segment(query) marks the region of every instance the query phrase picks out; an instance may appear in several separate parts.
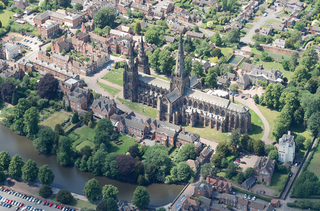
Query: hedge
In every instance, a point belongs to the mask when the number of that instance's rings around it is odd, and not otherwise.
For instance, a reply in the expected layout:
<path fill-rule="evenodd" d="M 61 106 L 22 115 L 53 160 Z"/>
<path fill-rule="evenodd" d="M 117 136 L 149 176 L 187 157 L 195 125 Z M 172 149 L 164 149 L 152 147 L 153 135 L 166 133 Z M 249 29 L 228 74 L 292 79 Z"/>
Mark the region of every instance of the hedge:
<path fill-rule="evenodd" d="M 264 197 L 260 195 L 247 191 L 241 189 L 234 186 L 232 186 L 232 189 L 235 191 L 249 195 L 254 196 L 259 199 L 269 202 L 271 202 L 272 199 L 267 197 Z"/>

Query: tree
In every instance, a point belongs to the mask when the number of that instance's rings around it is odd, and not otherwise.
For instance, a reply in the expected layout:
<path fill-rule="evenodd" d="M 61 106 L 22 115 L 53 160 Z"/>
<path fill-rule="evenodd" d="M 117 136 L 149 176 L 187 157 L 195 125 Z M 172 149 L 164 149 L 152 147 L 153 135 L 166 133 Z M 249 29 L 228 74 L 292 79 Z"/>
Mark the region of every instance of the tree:
<path fill-rule="evenodd" d="M 2 22 L 0 20 L 0 28 L 2 28 Z"/>
<path fill-rule="evenodd" d="M 65 132 L 64 131 L 63 126 L 62 128 L 61 124 L 56 124 L 55 127 L 54 131 L 55 131 L 60 135 L 64 135 Z"/>
<path fill-rule="evenodd" d="M 237 91 L 239 88 L 238 84 L 234 83 L 235 84 L 231 84 L 229 88 L 231 91 Z"/>
<path fill-rule="evenodd" d="M 312 145 L 312 143 L 311 139 L 308 139 L 306 142 L 305 148 L 308 150 L 311 149 Z"/>
<path fill-rule="evenodd" d="M 127 152 L 131 153 L 130 154 L 133 158 L 140 157 L 141 153 L 140 155 L 140 151 L 137 145 L 132 145 L 134 146 L 130 146 Z"/>
<path fill-rule="evenodd" d="M 175 62 L 173 57 L 171 56 L 171 52 L 167 50 L 164 50 L 159 53 L 159 71 L 160 69 L 161 73 L 166 74 L 171 73 L 173 66 Z"/>
<path fill-rule="evenodd" d="M 102 194 L 103 199 L 114 198 L 115 200 L 118 193 L 119 193 L 118 188 L 112 185 L 105 185 L 104 187 L 103 185 Z"/>
<path fill-rule="evenodd" d="M 95 130 L 94 142 L 95 144 L 100 146 L 101 143 L 103 143 L 107 146 L 108 145 L 111 138 L 111 134 L 113 133 L 113 127 L 111 121 L 108 119 L 100 119 L 98 123 Z"/>
<path fill-rule="evenodd" d="M 118 207 L 116 201 L 112 198 L 107 198 L 109 199 L 104 199 L 102 200 L 97 204 L 96 211 L 117 211 L 118 209 Z"/>
<path fill-rule="evenodd" d="M 103 199 L 97 204 L 96 211 L 109 211 L 108 206 L 107 199 Z"/>
<path fill-rule="evenodd" d="M 3 182 L 1 183 L 5 182 L 6 178 L 7 180 L 7 175 L 4 171 L 0 171 L 0 182 Z"/>
<path fill-rule="evenodd" d="M 11 158 L 8 152 L 6 151 L 1 151 L 0 154 L 0 167 L 4 170 L 8 170 L 11 160 Z"/>
<path fill-rule="evenodd" d="M 193 172 L 190 166 L 185 162 L 180 162 L 178 165 L 172 168 L 170 173 L 171 173 L 170 177 L 173 182 L 182 182 L 184 183 L 188 181 L 191 177 L 193 173 Z"/>
<path fill-rule="evenodd" d="M 98 13 L 94 16 L 93 20 L 94 26 L 101 29 L 105 27 L 105 26 L 109 26 L 112 27 L 114 23 L 114 21 L 116 17 L 115 11 L 112 7 L 108 6 L 110 7 L 104 7 L 98 11 Z"/>
<path fill-rule="evenodd" d="M 38 168 L 36 162 L 29 159 L 24 165 L 22 168 L 22 179 L 28 182 L 32 182 L 36 180 L 37 178 L 39 169 Z"/>
<path fill-rule="evenodd" d="M 79 11 L 83 10 L 83 5 L 79 3 L 76 3 L 75 8 L 75 10 Z"/>
<path fill-rule="evenodd" d="M 186 56 L 188 57 L 185 57 L 185 69 L 188 74 L 190 74 L 192 70 L 192 58 L 190 56 Z"/>
<path fill-rule="evenodd" d="M 150 62 L 149 60 L 151 68 L 157 71 L 159 70 L 159 59 L 160 49 L 158 48 L 156 49 L 155 50 L 150 57 Z"/>
<path fill-rule="evenodd" d="M 137 21 L 134 26 L 134 31 L 138 34 L 140 34 L 141 30 L 141 26 L 140 21 Z"/>
<path fill-rule="evenodd" d="M 319 134 L 320 128 L 320 123 L 319 121 L 320 117 L 320 113 L 319 111 L 315 113 L 313 113 L 310 117 L 309 119 L 308 117 L 308 128 L 311 132 L 313 136 L 317 136 Z"/>
<path fill-rule="evenodd" d="M 137 177 L 133 177 L 133 173 L 135 172 L 135 164 L 138 160 L 129 155 L 116 155 L 116 160 L 118 164 L 118 168 L 119 176 L 120 180 L 130 182 L 136 182 Z"/>
<path fill-rule="evenodd" d="M 227 143 L 228 142 L 221 142 L 217 145 L 216 150 L 220 157 L 226 157 L 228 156 L 230 152 L 229 147 Z"/>
<path fill-rule="evenodd" d="M 268 53 L 265 51 L 264 50 L 260 58 L 262 61 L 269 62 L 272 60 Z"/>
<path fill-rule="evenodd" d="M 239 30 L 235 27 L 234 28 L 233 27 L 227 35 L 226 38 L 229 43 L 239 43 L 240 41 L 240 34 Z"/>
<path fill-rule="evenodd" d="M 49 165 L 46 164 L 44 165 L 43 166 L 39 168 L 38 177 L 39 180 L 42 185 L 51 185 L 49 184 L 53 183 L 55 176 L 52 170 Z"/>
<path fill-rule="evenodd" d="M 295 143 L 297 148 L 300 149 L 304 149 L 304 143 L 306 139 L 304 136 L 298 135 L 295 139 Z"/>
<path fill-rule="evenodd" d="M 278 151 L 276 150 L 271 150 L 268 155 L 269 158 L 274 160 L 277 161 L 278 159 Z"/>
<path fill-rule="evenodd" d="M 263 13 L 265 12 L 265 7 L 260 6 L 259 10 Z"/>
<path fill-rule="evenodd" d="M 2 100 L 6 102 L 11 103 L 12 99 L 12 97 L 13 93 L 17 90 L 16 89 L 12 82 L 6 82 L 2 84 L 1 92 L 1 96 Z"/>
<path fill-rule="evenodd" d="M 305 25 L 302 21 L 298 21 L 295 23 L 295 27 L 294 25 L 295 30 L 299 31 L 303 31 L 302 30 L 305 26 Z"/>
<path fill-rule="evenodd" d="M 221 55 L 221 49 L 219 48 L 214 48 L 212 51 L 211 55 L 214 57 L 218 57 L 218 59 Z"/>
<path fill-rule="evenodd" d="M 14 110 L 13 115 L 16 120 L 22 118 L 23 118 L 23 117 L 26 112 L 31 106 L 29 102 L 29 101 L 24 98 L 20 98 L 18 101 L 18 103 L 14 108 Z"/>
<path fill-rule="evenodd" d="M 239 172 L 236 177 L 237 183 L 240 184 L 245 180 L 245 177 L 243 172 Z"/>
<path fill-rule="evenodd" d="M 76 110 L 73 114 L 72 119 L 72 123 L 74 124 L 79 122 L 79 118 L 78 113 Z"/>
<path fill-rule="evenodd" d="M 8 172 L 12 177 L 16 179 L 21 177 L 22 175 L 22 168 L 24 164 L 23 160 L 21 156 L 17 154 L 13 157 L 12 158 L 10 162 Z"/>
<path fill-rule="evenodd" d="M 87 111 L 86 110 L 85 115 L 83 121 L 83 123 L 87 124 L 91 121 L 93 120 L 93 114 L 91 112 Z"/>
<path fill-rule="evenodd" d="M 254 173 L 254 169 L 252 167 L 248 167 L 245 171 L 245 178 L 247 179 L 253 175 Z"/>
<path fill-rule="evenodd" d="M 182 147 L 177 156 L 177 162 L 186 161 L 189 159 L 194 160 L 195 160 L 195 159 L 197 155 L 195 145 L 193 143 L 189 143 L 187 144 L 186 144 Z"/>
<path fill-rule="evenodd" d="M 230 162 L 226 170 L 226 175 L 225 173 L 226 178 L 230 179 L 234 176 L 235 176 L 237 172 L 236 171 L 236 167 L 234 163 L 232 162 Z"/>
<path fill-rule="evenodd" d="M 283 68 L 288 71 L 290 68 L 290 62 L 287 60 L 283 59 L 281 62 Z"/>
<path fill-rule="evenodd" d="M 264 154 L 265 143 L 261 140 L 257 140 L 256 142 L 255 140 L 254 147 L 254 151 L 256 155 L 263 156 Z"/>
<path fill-rule="evenodd" d="M 214 35 L 215 45 L 217 46 L 221 46 L 222 42 L 222 40 L 219 33 L 216 32 Z"/>
<path fill-rule="evenodd" d="M 195 32 L 199 32 L 199 28 L 196 24 L 193 28 L 194 33 Z"/>
<path fill-rule="evenodd" d="M 149 205 L 150 201 L 150 197 L 148 192 L 145 187 L 139 186 L 138 186 L 134 192 L 133 197 L 131 203 L 138 207 L 140 209 L 144 207 Z"/>
<path fill-rule="evenodd" d="M 16 105 L 18 102 L 18 97 L 16 93 L 14 92 L 12 95 L 12 97 L 11 104 Z"/>
<path fill-rule="evenodd" d="M 50 127 L 44 127 L 46 128 L 42 128 L 38 133 L 38 138 L 33 141 L 33 146 L 34 144 L 35 149 L 42 153 L 47 154 L 49 154 L 50 153 L 53 146 L 53 142 L 55 137 L 55 134 Z"/>
<path fill-rule="evenodd" d="M 40 80 L 37 85 L 37 91 L 38 95 L 42 98 L 50 99 L 54 99 L 56 97 L 58 88 L 58 80 L 54 78 L 54 77 L 52 74 L 48 73 L 42 78 Z"/>
<path fill-rule="evenodd" d="M 159 36 L 159 35 L 158 31 L 157 31 L 153 29 L 149 29 L 145 34 L 145 40 L 149 43 L 153 44 L 158 45 L 160 41 Z"/>
<path fill-rule="evenodd" d="M 24 133 L 27 134 L 27 137 L 34 137 L 38 132 L 38 128 L 39 118 L 40 120 L 39 112 L 36 107 L 32 107 L 26 111 L 24 115 Z"/>
<path fill-rule="evenodd" d="M 201 168 L 200 175 L 204 178 L 208 178 L 206 177 L 211 176 L 211 174 L 213 167 L 212 163 L 205 163 L 205 164 L 201 166 Z"/>
<path fill-rule="evenodd" d="M 210 68 L 208 73 L 205 79 L 205 85 L 206 85 L 212 88 L 217 87 L 217 73 L 214 68 Z"/>
<path fill-rule="evenodd" d="M 66 204 L 70 202 L 73 198 L 73 197 L 70 191 L 69 191 L 65 189 L 60 189 L 56 196 L 58 202 L 63 203 L 61 204 Z"/>
<path fill-rule="evenodd" d="M 256 93 L 253 97 L 254 102 L 257 104 L 259 104 L 259 97 Z"/>
<path fill-rule="evenodd" d="M 62 135 L 59 139 L 59 149 L 57 155 L 57 160 L 59 164 L 64 166 L 71 165 L 72 163 L 72 157 L 73 153 L 72 146 L 72 141 L 69 137 L 63 136 Z"/>
<path fill-rule="evenodd" d="M 42 185 L 39 191 L 39 195 L 44 198 L 48 198 L 49 197 L 53 194 L 52 187 L 48 185 Z"/>
<path fill-rule="evenodd" d="M 94 201 L 99 199 L 101 195 L 101 191 L 102 192 L 98 181 L 94 178 L 93 178 L 86 183 L 83 191 L 86 197 L 89 201 Z"/>
<path fill-rule="evenodd" d="M 290 61 L 290 70 L 293 71 L 294 71 L 296 67 L 299 63 L 298 62 L 299 57 L 300 57 L 298 52 L 296 51 L 295 51 L 291 54 L 290 58 L 289 63 Z"/>

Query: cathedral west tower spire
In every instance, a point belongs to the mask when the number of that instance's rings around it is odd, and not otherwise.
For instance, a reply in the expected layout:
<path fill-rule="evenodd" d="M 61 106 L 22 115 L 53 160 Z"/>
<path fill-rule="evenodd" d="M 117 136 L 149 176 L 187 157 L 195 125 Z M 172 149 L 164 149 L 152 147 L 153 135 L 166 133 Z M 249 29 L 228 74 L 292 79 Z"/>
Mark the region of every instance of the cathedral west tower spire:
<path fill-rule="evenodd" d="M 145 51 L 144 47 L 143 36 L 141 36 L 141 44 L 139 56 L 138 71 L 146 74 L 150 75 L 150 69 L 148 59 L 148 55 L 147 57 Z"/>
<path fill-rule="evenodd" d="M 138 71 L 138 66 L 136 62 L 134 60 L 134 54 L 133 49 L 132 42 L 129 42 L 129 53 L 128 57 L 129 57 L 127 64 L 124 69 L 123 76 L 124 88 L 123 92 L 123 96 L 125 99 L 129 99 L 132 102 L 136 102 L 137 100 L 138 79 L 139 78 Z"/>

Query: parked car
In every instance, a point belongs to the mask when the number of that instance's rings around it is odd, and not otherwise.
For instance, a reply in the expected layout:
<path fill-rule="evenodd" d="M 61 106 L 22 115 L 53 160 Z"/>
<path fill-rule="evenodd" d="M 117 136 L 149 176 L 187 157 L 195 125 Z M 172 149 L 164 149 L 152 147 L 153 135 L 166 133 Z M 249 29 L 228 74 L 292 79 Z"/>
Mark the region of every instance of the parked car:
<path fill-rule="evenodd" d="M 246 195 L 245 193 L 244 198 L 247 199 L 247 194 Z"/>
<path fill-rule="evenodd" d="M 252 199 L 254 202 L 256 199 L 255 195 Z"/>

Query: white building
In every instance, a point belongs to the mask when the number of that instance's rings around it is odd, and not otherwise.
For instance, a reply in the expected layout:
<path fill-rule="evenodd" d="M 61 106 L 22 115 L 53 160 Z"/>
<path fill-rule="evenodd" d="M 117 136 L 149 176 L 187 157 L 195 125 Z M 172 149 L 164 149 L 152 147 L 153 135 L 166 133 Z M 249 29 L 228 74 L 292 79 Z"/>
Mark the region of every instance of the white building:
<path fill-rule="evenodd" d="M 5 43 L 4 45 L 4 49 L 6 56 L 6 60 L 9 60 L 14 58 L 19 55 L 20 51 L 20 47 L 18 45 L 11 43 Z"/>
<path fill-rule="evenodd" d="M 294 135 L 293 137 L 290 133 L 290 131 L 288 131 L 288 134 L 283 134 L 282 138 L 279 139 L 279 146 L 278 153 L 279 157 L 278 160 L 283 163 L 288 162 L 294 163 L 293 162 L 295 155 L 295 148 Z"/>

